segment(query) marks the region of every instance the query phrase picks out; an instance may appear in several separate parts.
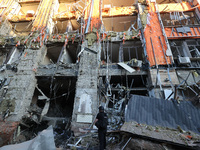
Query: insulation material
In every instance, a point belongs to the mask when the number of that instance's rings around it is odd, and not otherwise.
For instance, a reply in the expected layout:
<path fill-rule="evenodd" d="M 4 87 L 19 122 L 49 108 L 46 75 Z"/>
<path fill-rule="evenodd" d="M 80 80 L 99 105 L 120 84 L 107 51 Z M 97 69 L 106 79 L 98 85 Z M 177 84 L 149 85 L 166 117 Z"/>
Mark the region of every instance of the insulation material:
<path fill-rule="evenodd" d="M 167 49 L 167 44 L 164 38 L 161 26 L 159 22 L 158 16 L 156 12 L 155 4 L 153 3 L 151 3 L 150 6 L 149 14 L 148 18 L 152 18 L 150 19 L 150 23 L 147 24 L 145 28 L 144 34 L 146 42 L 146 49 L 148 57 L 147 59 L 149 60 L 150 64 L 150 66 L 155 66 L 157 62 L 157 65 L 167 65 L 167 63 L 168 62 L 168 64 L 171 64 L 170 57 L 166 56 L 167 60 L 167 62 L 166 63 L 165 56 L 165 55 L 163 52 L 162 47 L 164 48 L 164 52 L 166 53 Z M 151 40 L 149 39 L 152 39 L 153 46 L 151 43 Z M 154 54 L 155 56 L 156 62 L 154 59 Z M 153 50 L 152 46 L 153 48 L 154 46 L 154 52 Z M 161 38 L 161 43 L 160 41 Z M 142 19 L 141 21 L 143 21 Z M 160 36 L 160 40 L 159 38 Z"/>
<path fill-rule="evenodd" d="M 128 103 L 125 117 L 125 121 L 128 122 L 135 121 L 139 123 L 155 126 L 159 126 L 172 128 L 175 129 L 178 127 L 186 131 L 190 130 L 199 134 L 200 132 L 200 124 L 199 120 L 200 116 L 200 109 L 196 107 L 189 101 L 181 101 L 183 102 L 179 103 L 176 101 L 168 101 L 161 99 L 135 95 L 134 96 L 133 94 Z"/>
<path fill-rule="evenodd" d="M 120 16 L 124 16 L 133 15 L 131 14 L 136 13 L 136 8 L 134 6 L 124 7 L 117 7 L 109 8 L 105 8 L 105 5 L 104 8 L 102 11 L 102 17 L 108 17 L 112 16 L 111 17 Z"/>
<path fill-rule="evenodd" d="M 9 145 L 2 147 L 1 146 L 1 150 L 56 150 L 54 139 L 53 130 L 52 126 L 48 127 L 45 131 L 44 129 L 41 133 L 40 132 L 38 136 L 33 139 L 19 144 Z"/>
<path fill-rule="evenodd" d="M 184 2 L 180 3 L 176 3 L 164 4 L 158 4 L 159 13 L 160 11 L 161 13 L 164 12 L 180 12 L 187 11 L 191 11 L 195 9 L 195 6 L 193 9 L 191 6 L 188 2 Z"/>

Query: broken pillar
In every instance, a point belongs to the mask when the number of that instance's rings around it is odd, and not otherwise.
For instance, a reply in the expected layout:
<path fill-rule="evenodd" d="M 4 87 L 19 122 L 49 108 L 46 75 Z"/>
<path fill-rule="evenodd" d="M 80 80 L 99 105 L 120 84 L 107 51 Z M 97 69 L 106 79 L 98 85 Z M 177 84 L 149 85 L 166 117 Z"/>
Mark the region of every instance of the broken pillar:
<path fill-rule="evenodd" d="M 85 22 L 87 22 L 85 30 L 86 38 L 82 45 L 80 57 L 78 77 L 76 87 L 76 93 L 74 103 L 73 113 L 72 120 L 72 129 L 75 133 L 80 132 L 79 128 L 89 128 L 95 118 L 98 108 L 97 86 L 98 78 L 98 65 L 100 61 L 98 59 L 100 56 L 101 45 L 100 40 L 98 40 L 99 31 L 100 27 L 101 24 L 99 11 L 100 7 L 100 0 L 88 0 L 88 4 L 90 1 L 90 4 L 86 10 L 85 17 Z"/>

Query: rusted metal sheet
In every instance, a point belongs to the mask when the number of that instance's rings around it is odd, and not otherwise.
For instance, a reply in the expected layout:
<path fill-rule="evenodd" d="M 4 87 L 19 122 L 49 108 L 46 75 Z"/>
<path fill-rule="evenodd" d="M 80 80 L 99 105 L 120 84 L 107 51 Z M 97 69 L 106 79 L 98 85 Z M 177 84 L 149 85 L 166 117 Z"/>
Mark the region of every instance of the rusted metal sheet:
<path fill-rule="evenodd" d="M 182 26 L 183 30 L 181 33 L 180 29 L 182 28 L 168 27 L 166 27 L 165 30 L 166 36 L 167 34 L 168 39 L 184 39 L 182 38 L 186 39 L 189 38 L 189 39 L 193 38 L 197 39 L 195 38 L 200 38 L 200 27 L 189 27 L 191 28 L 187 27 L 191 30 L 185 30 L 184 26 L 183 28 Z"/>
<path fill-rule="evenodd" d="M 86 33 L 87 33 L 89 26 L 90 28 L 89 32 L 90 31 L 94 30 L 93 29 L 93 27 L 97 29 L 99 29 L 101 25 L 100 14 L 101 7 L 100 2 L 100 0 L 88 0 L 87 3 L 91 5 L 88 5 L 87 9 L 86 9 L 84 18 L 86 23 Z"/>
<path fill-rule="evenodd" d="M 19 122 L 4 121 L 0 121 L 0 147 L 9 143 L 12 139 L 13 135 L 19 124 Z"/>
<path fill-rule="evenodd" d="M 146 42 L 146 49 L 148 57 L 146 58 L 149 60 L 150 64 L 150 66 L 155 66 L 157 62 L 157 65 L 164 65 L 171 64 L 170 57 L 166 56 L 167 60 L 167 62 L 166 63 L 165 56 L 167 49 L 167 44 L 164 38 L 161 26 L 159 22 L 159 20 L 158 16 L 156 12 L 155 5 L 154 3 L 151 3 L 150 7 L 152 8 L 148 10 L 149 12 L 147 16 L 147 23 L 145 27 L 144 34 Z M 164 49 L 165 55 L 163 52 L 162 47 Z M 154 56 L 155 54 L 155 58 L 154 60 Z M 153 47 L 152 45 L 153 43 Z M 154 47 L 154 51 L 153 49 Z"/>

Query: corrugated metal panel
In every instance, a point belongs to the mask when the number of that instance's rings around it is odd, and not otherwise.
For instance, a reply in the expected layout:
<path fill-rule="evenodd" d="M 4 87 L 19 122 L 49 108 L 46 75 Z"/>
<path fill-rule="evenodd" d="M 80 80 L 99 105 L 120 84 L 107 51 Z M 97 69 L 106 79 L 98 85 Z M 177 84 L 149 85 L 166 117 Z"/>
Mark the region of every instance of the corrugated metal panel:
<path fill-rule="evenodd" d="M 176 129 L 178 125 L 179 126 L 184 130 L 188 131 L 189 130 L 193 131 L 199 134 L 200 132 L 200 120 L 199 122 L 200 114 L 200 109 L 194 106 L 191 102 L 187 101 L 184 101 L 179 104 L 175 101 L 167 101 L 165 100 L 136 95 L 132 95 L 131 99 L 129 100 L 126 112 L 125 119 L 126 122 L 135 121 L 139 123 L 143 123 L 154 126 L 160 126 L 172 128 Z"/>

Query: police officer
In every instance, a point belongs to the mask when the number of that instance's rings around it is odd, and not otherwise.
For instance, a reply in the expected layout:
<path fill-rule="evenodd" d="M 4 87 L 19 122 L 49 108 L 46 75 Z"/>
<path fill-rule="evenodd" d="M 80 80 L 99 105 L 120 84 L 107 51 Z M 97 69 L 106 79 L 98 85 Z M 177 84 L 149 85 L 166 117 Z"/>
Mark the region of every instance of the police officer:
<path fill-rule="evenodd" d="M 106 149 L 106 138 L 107 126 L 106 124 L 106 128 L 104 128 L 98 127 L 98 135 L 100 146 L 100 150 L 102 150 Z M 99 109 L 99 113 L 97 115 L 95 123 L 98 121 L 98 122 L 102 123 L 104 121 L 104 117 L 108 118 L 107 117 L 107 115 L 104 111 L 104 107 L 102 106 L 100 106 Z"/>

